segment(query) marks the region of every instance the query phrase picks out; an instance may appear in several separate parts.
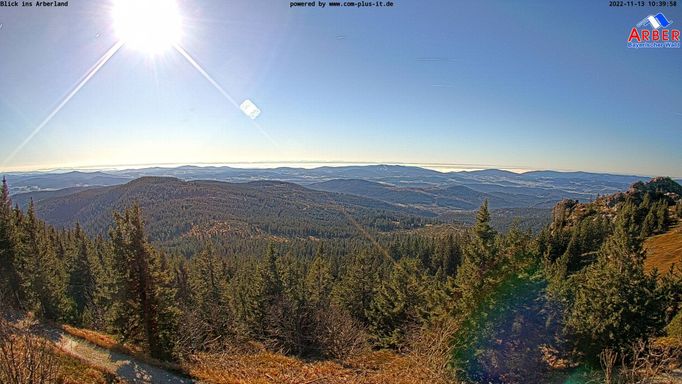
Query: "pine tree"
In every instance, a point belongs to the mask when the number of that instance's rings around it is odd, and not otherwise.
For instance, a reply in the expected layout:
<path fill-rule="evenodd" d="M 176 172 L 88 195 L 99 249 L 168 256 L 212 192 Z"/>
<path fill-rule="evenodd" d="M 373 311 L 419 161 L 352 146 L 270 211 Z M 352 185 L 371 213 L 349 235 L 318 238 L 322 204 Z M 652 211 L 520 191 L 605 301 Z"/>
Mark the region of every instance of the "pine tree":
<path fill-rule="evenodd" d="M 438 274 L 440 280 L 442 280 L 449 276 L 454 277 L 459 266 L 462 260 L 462 252 L 459 244 L 453 235 L 449 234 L 444 238 L 437 240 L 435 247 L 432 264 L 435 269 L 434 273 Z"/>
<path fill-rule="evenodd" d="M 18 272 L 18 237 L 15 217 L 12 208 L 8 185 L 4 176 L 2 182 L 2 190 L 0 194 L 0 276 L 4 277 L 0 281 L 0 300 L 9 305 L 16 307 L 20 305 L 20 298 L 19 293 L 21 284 Z"/>
<path fill-rule="evenodd" d="M 125 340 L 131 339 L 143 342 L 153 357 L 167 358 L 171 355 L 170 340 L 166 339 L 173 331 L 163 328 L 172 326 L 178 310 L 175 306 L 174 292 L 169 285 L 170 277 L 164 269 L 165 265 L 163 257 L 148 244 L 139 207 L 136 203 L 132 208 L 128 209 L 122 214 L 115 213 L 115 224 L 110 233 L 113 248 L 112 279 L 113 302 L 110 308 L 110 321 L 114 330 Z"/>
<path fill-rule="evenodd" d="M 630 233 L 630 221 L 623 215 L 618 221 L 613 234 L 604 245 L 596 262 L 574 277 L 575 297 L 568 316 L 568 324 L 575 334 L 579 345 L 592 359 L 604 348 L 616 349 L 626 347 L 635 340 L 655 334 L 659 305 L 656 298 L 656 277 L 645 274 L 643 264 L 644 254 L 638 237 L 632 237 Z"/>
<path fill-rule="evenodd" d="M 306 298 L 313 308 L 320 309 L 327 307 L 330 303 L 331 292 L 333 287 L 334 278 L 331 269 L 331 264 L 326 258 L 324 252 L 324 248 L 321 244 L 317 252 L 308 269 L 305 282 L 306 294 Z"/>
<path fill-rule="evenodd" d="M 405 343 L 409 327 L 417 327 L 425 322 L 431 309 L 427 307 L 428 301 L 427 287 L 431 284 L 424 272 L 419 260 L 414 258 L 402 258 L 392 270 L 390 276 L 381 283 L 367 313 L 370 330 L 376 339 L 378 345 L 382 347 L 395 348 L 399 347 Z"/>
<path fill-rule="evenodd" d="M 46 225 L 36 218 L 33 201 L 30 200 L 26 218 L 23 222 L 22 231 L 24 235 L 20 256 L 20 266 L 19 270 L 23 293 L 26 299 L 25 305 L 26 309 L 32 310 L 44 317 L 55 320 L 59 319 L 65 310 L 66 306 L 65 284 L 66 280 L 62 265 L 57 258 L 53 245 L 50 241 Z"/>
<path fill-rule="evenodd" d="M 476 223 L 474 227 L 474 232 L 476 236 L 481 242 L 486 249 L 491 249 L 493 245 L 496 233 L 490 224 L 490 215 L 488 207 L 488 201 L 489 200 L 485 199 L 479 210 L 477 214 L 477 219 Z"/>
<path fill-rule="evenodd" d="M 495 238 L 496 234 L 490 225 L 490 216 L 488 210 L 487 199 L 481 206 L 477 215 L 477 221 L 474 227 L 474 235 L 472 240 L 466 249 L 463 262 L 457 273 L 456 279 L 456 283 L 460 297 L 460 301 L 458 304 L 458 310 L 464 314 L 470 313 L 480 303 L 482 295 L 485 295 L 485 288 L 488 283 L 489 278 L 494 275 L 495 269 L 499 264 L 497 247 L 495 245 Z"/>
<path fill-rule="evenodd" d="M 162 253 L 154 252 L 151 264 L 151 276 L 153 283 L 153 295 L 157 310 L 155 322 L 156 322 L 158 335 L 156 337 L 157 345 L 150 349 L 151 354 L 156 357 L 165 360 L 173 359 L 176 355 L 176 342 L 178 338 L 178 322 L 182 315 L 182 311 L 178 303 L 177 289 L 174 284 L 173 275 L 169 266 L 167 257 Z"/>
<path fill-rule="evenodd" d="M 189 293 L 191 300 L 188 306 L 188 310 L 193 311 L 200 320 L 202 325 L 195 324 L 203 329 L 203 334 L 198 336 L 202 339 L 195 341 L 202 344 L 231 334 L 234 320 L 229 301 L 229 280 L 225 263 L 215 252 L 213 247 L 209 246 L 189 261 Z"/>
<path fill-rule="evenodd" d="M 68 279 L 67 294 L 74 306 L 74 312 L 72 316 L 72 321 L 77 325 L 83 325 L 86 317 L 88 316 L 86 312 L 92 309 L 95 292 L 95 278 L 91 266 L 91 259 L 92 259 L 89 241 L 77 222 L 73 235 L 74 248 L 72 256 L 67 259 L 68 263 L 67 267 Z"/>
<path fill-rule="evenodd" d="M 338 284 L 335 285 L 333 295 L 333 302 L 349 311 L 353 318 L 363 324 L 368 324 L 367 312 L 370 308 L 371 304 L 385 272 L 384 258 L 373 250 L 363 250 L 349 258 L 348 264 Z"/>

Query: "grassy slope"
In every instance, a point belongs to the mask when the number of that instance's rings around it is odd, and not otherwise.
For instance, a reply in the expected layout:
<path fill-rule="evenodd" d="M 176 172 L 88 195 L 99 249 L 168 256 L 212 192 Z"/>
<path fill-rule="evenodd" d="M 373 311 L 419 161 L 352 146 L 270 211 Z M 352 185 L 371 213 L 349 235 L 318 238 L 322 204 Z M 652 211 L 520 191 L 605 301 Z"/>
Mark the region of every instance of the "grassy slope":
<path fill-rule="evenodd" d="M 62 351 L 55 351 L 56 363 L 58 367 L 58 380 L 64 384 L 94 384 L 123 383 L 117 379 L 113 375 L 78 358 Z"/>
<path fill-rule="evenodd" d="M 195 356 L 195 361 L 188 364 L 191 375 L 204 383 L 217 384 L 293 384 L 305 383 L 348 384 L 381 384 L 385 383 L 404 384 L 448 384 L 443 377 L 431 371 L 414 357 L 384 350 L 367 352 L 344 361 L 304 361 L 299 359 L 265 351 L 251 354 L 216 355 L 202 354 Z"/>
<path fill-rule="evenodd" d="M 40 355 L 41 351 L 29 357 L 24 339 L 13 339 L 9 342 L 14 344 L 14 350 L 19 360 L 2 360 L 6 364 L 11 364 L 16 367 L 17 361 L 26 363 L 27 358 L 39 359 L 40 363 L 53 367 L 54 376 L 52 378 L 55 383 L 64 384 L 121 384 L 124 382 L 116 379 L 115 375 L 76 356 L 58 347 L 54 346 L 51 342 L 47 341 L 46 355 Z M 36 343 L 46 342 L 43 337 L 34 334 L 30 338 Z M 31 344 L 31 348 L 36 348 L 39 344 Z M 32 360 L 34 363 L 28 365 L 35 366 L 36 362 Z"/>
<path fill-rule="evenodd" d="M 59 326 L 63 331 L 70 335 L 87 341 L 95 345 L 107 350 L 131 356 L 138 360 L 150 365 L 174 372 L 188 374 L 182 367 L 177 364 L 168 362 L 160 361 L 149 356 L 139 347 L 131 344 L 121 344 L 112 336 L 97 331 L 81 328 L 77 328 L 66 324 Z"/>
<path fill-rule="evenodd" d="M 239 384 L 322 383 L 375 384 L 386 383 L 407 384 L 424 383 L 447 384 L 443 377 L 431 371 L 414 356 L 398 354 L 390 351 L 369 351 L 343 361 L 307 361 L 277 353 L 268 352 L 261 347 L 250 353 L 233 353 L 215 354 L 201 353 L 184 362 L 181 367 L 172 364 L 155 361 L 147 357 L 137 348 L 131 345 L 121 345 L 111 336 L 96 331 L 63 325 L 61 329 L 74 336 L 79 337 L 103 348 L 131 355 L 147 363 L 164 368 L 183 372 L 203 383 L 212 384 Z"/>
<path fill-rule="evenodd" d="M 645 241 L 644 246 L 647 252 L 647 257 L 645 260 L 645 267 L 647 271 L 657 268 L 660 273 L 664 273 L 668 271 L 670 267 L 674 264 L 679 267 L 682 267 L 682 224 L 679 224 L 663 234 L 651 237 Z"/>

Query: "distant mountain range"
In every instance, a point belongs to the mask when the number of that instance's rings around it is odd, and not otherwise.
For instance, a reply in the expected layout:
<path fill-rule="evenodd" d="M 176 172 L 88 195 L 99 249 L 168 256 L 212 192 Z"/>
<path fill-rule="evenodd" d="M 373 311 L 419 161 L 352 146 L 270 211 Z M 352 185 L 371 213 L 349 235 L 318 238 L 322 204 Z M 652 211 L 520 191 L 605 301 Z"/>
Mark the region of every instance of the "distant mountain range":
<path fill-rule="evenodd" d="M 649 177 L 578 172 L 534 171 L 520 174 L 502 170 L 491 169 L 476 171 L 440 172 L 419 167 L 391 165 L 320 167 L 311 169 L 282 167 L 269 169 L 237 168 L 221 166 L 161 168 L 157 167 L 126 170 L 87 172 L 76 171 L 61 173 L 17 173 L 8 175 L 12 194 L 69 188 L 121 185 L 143 176 L 172 177 L 184 180 L 210 180 L 237 183 L 264 180 L 273 180 L 294 183 L 314 189 L 362 196 L 395 204 L 410 205 L 428 209 L 438 213 L 451 209 L 474 210 L 486 197 L 493 208 L 525 208 L 530 207 L 549 208 L 564 197 L 584 201 L 592 200 L 598 195 L 608 194 L 623 190 L 636 181 L 647 181 Z"/>
<path fill-rule="evenodd" d="M 475 211 L 486 198 L 492 209 L 493 224 L 500 228 L 506 228 L 513 218 L 520 218 L 522 226 L 536 229 L 550 221 L 551 209 L 558 201 L 567 198 L 587 202 L 599 196 L 625 190 L 636 181 L 647 181 L 647 177 L 577 172 L 538 171 L 519 174 L 495 169 L 465 172 L 442 172 L 411 166 L 376 165 L 371 166 L 322 167 L 311 169 L 294 168 L 248 169 L 225 167 L 204 167 L 150 168 L 104 172 L 26 173 L 7 174 L 13 201 L 24 208 L 32 198 L 39 215 L 49 223 L 58 226 L 71 226 L 78 222 L 92 233 L 103 233 L 112 221 L 112 211 L 120 210 L 136 201 L 140 204 L 148 222 L 152 238 L 158 241 L 168 241 L 182 236 L 223 234 L 246 237 L 262 235 L 292 237 L 310 236 L 321 237 L 357 236 L 357 226 L 382 230 L 407 229 L 427 223 L 448 222 L 472 222 Z"/>

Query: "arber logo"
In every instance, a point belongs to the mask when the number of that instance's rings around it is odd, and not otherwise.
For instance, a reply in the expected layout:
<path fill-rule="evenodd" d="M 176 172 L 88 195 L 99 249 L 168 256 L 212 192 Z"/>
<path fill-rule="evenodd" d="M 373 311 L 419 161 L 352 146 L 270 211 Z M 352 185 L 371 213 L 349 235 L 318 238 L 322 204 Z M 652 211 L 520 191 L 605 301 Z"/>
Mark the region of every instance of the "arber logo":
<path fill-rule="evenodd" d="M 650 15 L 641 20 L 636 26 L 632 28 L 628 37 L 627 44 L 628 48 L 680 48 L 680 29 L 667 29 L 673 22 L 668 20 L 661 12 L 656 15 Z"/>

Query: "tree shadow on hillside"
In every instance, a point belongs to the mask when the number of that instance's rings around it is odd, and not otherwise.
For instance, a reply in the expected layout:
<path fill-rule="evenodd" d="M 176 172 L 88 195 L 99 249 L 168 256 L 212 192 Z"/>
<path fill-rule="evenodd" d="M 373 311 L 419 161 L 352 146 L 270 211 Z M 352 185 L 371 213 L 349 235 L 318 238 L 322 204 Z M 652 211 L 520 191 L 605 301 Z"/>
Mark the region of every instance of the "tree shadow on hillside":
<path fill-rule="evenodd" d="M 498 288 L 493 311 L 485 315 L 485 320 L 471 331 L 469 347 L 459 353 L 458 359 L 463 360 L 464 374 L 473 381 L 487 383 L 563 383 L 572 369 L 567 366 L 562 369 L 553 368 L 547 351 L 559 352 L 566 348 L 561 335 L 561 322 L 555 316 L 557 311 L 544 295 L 545 282 L 535 281 L 531 278 L 515 276 Z"/>

